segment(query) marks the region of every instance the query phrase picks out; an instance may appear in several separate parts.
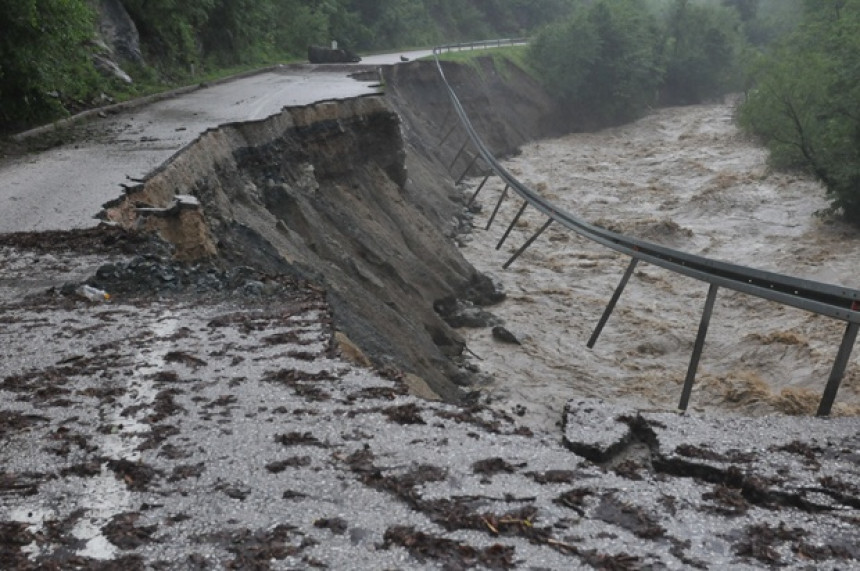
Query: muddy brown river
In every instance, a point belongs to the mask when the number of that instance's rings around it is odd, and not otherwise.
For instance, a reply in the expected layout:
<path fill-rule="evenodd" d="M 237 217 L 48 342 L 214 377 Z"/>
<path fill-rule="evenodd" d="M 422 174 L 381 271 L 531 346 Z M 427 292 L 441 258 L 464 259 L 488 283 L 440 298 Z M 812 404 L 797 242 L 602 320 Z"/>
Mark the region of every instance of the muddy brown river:
<path fill-rule="evenodd" d="M 847 225 L 815 214 L 827 207 L 823 187 L 804 176 L 774 172 L 767 165 L 767 151 L 743 135 L 733 122 L 735 102 L 662 109 L 631 125 L 532 143 L 504 164 L 516 177 L 568 211 L 607 228 L 713 258 L 850 287 L 859 288 L 860 233 Z M 475 218 L 475 231 L 463 250 L 472 264 L 503 282 L 510 298 L 492 309 L 521 341 L 521 346 L 500 344 L 486 329 L 462 330 L 481 370 L 492 373 L 496 381 L 482 388 L 506 406 L 527 408 L 526 420 L 539 425 L 552 423 L 568 398 L 592 396 L 669 409 L 677 406 L 708 289 L 708 285 L 644 263 L 639 265 L 593 351 L 585 344 L 630 260 L 554 224 L 506 271 L 501 266 L 544 221 L 536 211 L 528 210 L 499 252 L 494 248 L 522 203 L 509 195 L 489 232 L 483 229 L 504 185 L 492 178 L 480 195 L 484 210 Z M 722 409 L 747 414 L 814 414 L 844 331 L 844 323 L 721 288 L 718 296 L 691 400 L 691 409 Z M 833 414 L 860 415 L 860 351 L 855 348 Z M 473 179 L 465 192 L 471 196 L 480 179 Z"/>

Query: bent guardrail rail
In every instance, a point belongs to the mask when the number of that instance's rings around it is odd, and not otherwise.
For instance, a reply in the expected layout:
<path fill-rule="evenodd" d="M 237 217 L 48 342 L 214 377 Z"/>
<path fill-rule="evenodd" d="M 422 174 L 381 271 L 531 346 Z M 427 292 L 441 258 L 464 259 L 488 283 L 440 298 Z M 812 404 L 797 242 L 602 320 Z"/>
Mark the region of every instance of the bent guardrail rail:
<path fill-rule="evenodd" d="M 596 226 L 558 207 L 518 180 L 503 167 L 489 150 L 473 126 L 443 70 L 438 54 L 444 51 L 485 48 L 526 43 L 521 39 L 434 47 L 434 57 L 439 74 L 467 137 L 448 170 L 453 167 L 470 142 L 476 151 L 458 182 L 463 179 L 479 158 L 491 169 L 470 199 L 472 203 L 491 176 L 496 175 L 506 184 L 487 226 L 488 230 L 510 188 L 525 201 L 495 248 L 501 247 L 527 207 L 531 206 L 547 217 L 547 221 L 514 254 L 503 266 L 506 270 L 554 221 L 580 235 L 630 257 L 630 262 L 587 344 L 588 348 L 593 348 L 638 263 L 644 261 L 709 284 L 708 292 L 679 404 L 681 410 L 687 409 L 718 289 L 723 287 L 846 322 L 846 329 L 817 411 L 818 416 L 829 416 L 860 329 L 860 290 L 804 279 L 707 258 L 631 237 Z"/>

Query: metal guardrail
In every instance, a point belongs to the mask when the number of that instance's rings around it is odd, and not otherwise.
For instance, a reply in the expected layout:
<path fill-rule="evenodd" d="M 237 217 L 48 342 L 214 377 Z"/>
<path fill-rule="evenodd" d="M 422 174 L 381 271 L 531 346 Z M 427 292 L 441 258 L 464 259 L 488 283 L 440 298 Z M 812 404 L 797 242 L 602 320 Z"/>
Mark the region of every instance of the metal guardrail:
<path fill-rule="evenodd" d="M 498 39 L 463 43 L 449 44 L 437 47 L 433 49 L 435 57 L 444 52 L 447 53 L 454 51 L 473 51 L 473 50 L 497 48 L 507 46 L 525 45 L 529 42 L 528 38 L 524 38 Z"/>
<path fill-rule="evenodd" d="M 470 142 L 476 153 L 469 159 L 469 165 L 457 181 L 462 180 L 480 158 L 490 169 L 469 202 L 473 202 L 490 177 L 496 175 L 507 184 L 487 225 L 488 230 L 510 188 L 524 199 L 524 203 L 497 245 L 497 250 L 501 247 L 526 208 L 532 206 L 547 217 L 547 222 L 502 266 L 507 269 L 554 221 L 580 235 L 630 257 L 631 261 L 587 344 L 588 348 L 593 348 L 638 263 L 644 261 L 709 284 L 709 289 L 679 405 L 680 410 L 687 409 L 718 289 L 723 287 L 846 322 L 846 329 L 817 412 L 818 416 L 829 416 L 860 329 L 860 290 L 785 275 L 703 257 L 610 231 L 592 224 L 558 207 L 511 175 L 491 153 L 471 123 L 459 99 L 447 79 L 438 54 L 454 50 L 479 49 L 527 43 L 522 39 L 441 46 L 433 49 L 436 66 L 467 137 L 449 168 L 453 167 Z M 442 141 L 451 135 L 453 128 Z"/>

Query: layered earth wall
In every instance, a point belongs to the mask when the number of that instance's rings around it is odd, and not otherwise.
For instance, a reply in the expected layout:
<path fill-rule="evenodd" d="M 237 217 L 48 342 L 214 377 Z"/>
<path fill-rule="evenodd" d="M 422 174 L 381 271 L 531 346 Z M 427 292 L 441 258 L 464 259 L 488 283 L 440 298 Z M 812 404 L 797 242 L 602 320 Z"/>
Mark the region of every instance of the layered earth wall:
<path fill-rule="evenodd" d="M 326 289 L 344 344 L 354 343 L 379 368 L 393 367 L 411 374 L 418 385 L 423 381 L 441 398 L 452 401 L 464 396 L 460 388 L 475 382 L 456 360 L 465 347 L 461 337 L 434 311 L 435 301 L 456 298 L 483 306 L 502 298 L 491 282 L 464 259 L 452 238 L 469 227 L 464 199 L 449 173 L 468 168 L 469 152 L 457 154 L 465 136 L 459 133 L 433 63 L 417 62 L 384 70 L 387 94 L 292 108 L 261 121 L 225 125 L 205 133 L 105 210 L 105 217 L 126 226 L 156 232 L 176 246 L 176 257 L 190 261 L 216 258 L 231 266 L 244 265 L 273 274 L 289 273 L 311 279 Z M 448 66 L 480 128 L 496 152 L 510 152 L 523 142 L 548 132 L 544 125 L 552 106 L 532 80 L 515 68 L 505 71 L 518 77 L 502 77 L 490 60 L 484 61 L 479 72 L 464 66 Z M 442 141 L 444 128 L 451 142 Z"/>

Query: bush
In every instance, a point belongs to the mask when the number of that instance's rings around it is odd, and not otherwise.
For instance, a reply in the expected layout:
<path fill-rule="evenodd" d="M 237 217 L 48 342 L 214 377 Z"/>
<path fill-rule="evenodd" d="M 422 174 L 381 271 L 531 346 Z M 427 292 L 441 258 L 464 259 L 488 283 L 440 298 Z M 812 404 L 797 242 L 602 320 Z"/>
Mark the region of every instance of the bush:
<path fill-rule="evenodd" d="M 538 35 L 530 49 L 530 63 L 542 78 L 549 92 L 569 105 L 581 119 L 581 127 L 590 128 L 621 123 L 637 118 L 656 101 L 658 89 L 662 81 L 662 72 L 658 56 L 659 35 L 656 20 L 640 3 L 633 0 L 601 0 L 589 6 L 580 8 L 566 21 L 550 26 Z"/>
<path fill-rule="evenodd" d="M 760 58 L 753 72 L 756 82 L 741 110 L 740 117 L 743 126 L 763 139 L 771 151 L 771 160 L 775 167 L 803 169 L 813 174 L 825 184 L 833 212 L 840 212 L 851 222 L 860 225 L 860 80 L 860 0 L 807 0 L 807 10 L 803 24 L 771 53 Z"/>
<path fill-rule="evenodd" d="M 78 105 L 96 92 L 102 80 L 94 68 L 85 46 L 92 39 L 94 16 L 85 0 L 0 0 L 0 20 L 3 24 L 3 31 L 0 35 L 0 128 L 7 129 L 53 119 L 66 113 L 66 107 Z"/>

